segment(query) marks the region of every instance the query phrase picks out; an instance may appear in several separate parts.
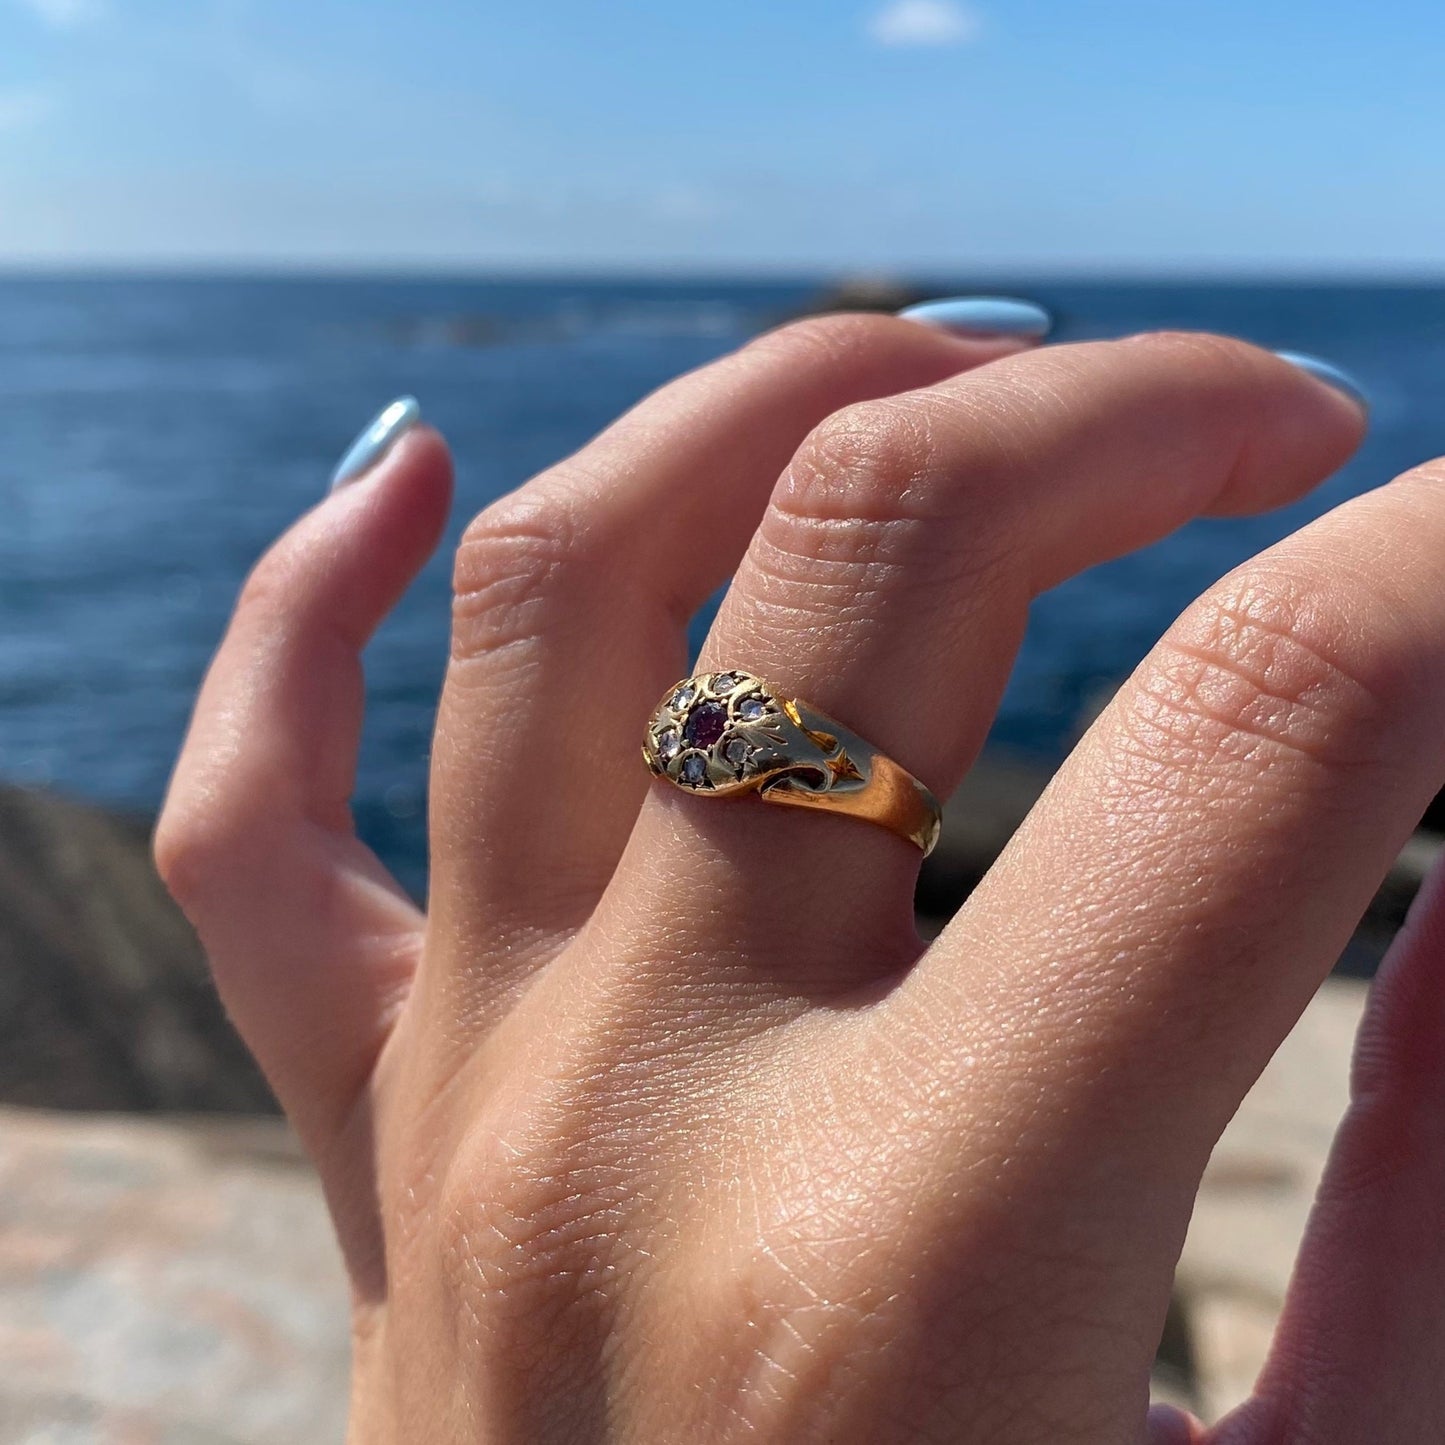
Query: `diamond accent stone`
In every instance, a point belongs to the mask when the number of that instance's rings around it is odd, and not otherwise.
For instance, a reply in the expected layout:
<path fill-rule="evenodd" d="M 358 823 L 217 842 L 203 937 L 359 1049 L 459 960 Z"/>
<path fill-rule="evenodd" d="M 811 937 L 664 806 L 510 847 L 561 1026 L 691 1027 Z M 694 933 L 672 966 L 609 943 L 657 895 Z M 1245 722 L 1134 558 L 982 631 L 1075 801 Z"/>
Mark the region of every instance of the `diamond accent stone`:
<path fill-rule="evenodd" d="M 762 697 L 755 695 L 743 699 L 737 706 L 737 714 L 740 719 L 746 722 L 756 721 L 766 715 L 768 709 L 767 704 Z"/>
<path fill-rule="evenodd" d="M 741 678 L 735 673 L 724 673 L 714 676 L 712 690 L 719 695 L 731 692 L 740 684 Z"/>
<path fill-rule="evenodd" d="M 668 729 L 659 736 L 657 742 L 657 750 L 660 757 L 665 761 L 669 762 L 676 757 L 681 749 L 681 737 L 676 729 Z"/>
<path fill-rule="evenodd" d="M 689 746 L 700 748 L 709 748 L 721 738 L 727 727 L 727 715 L 725 707 L 719 702 L 705 701 L 696 705 L 689 714 L 683 728 L 683 737 Z"/>
<path fill-rule="evenodd" d="M 684 761 L 679 774 L 680 780 L 689 785 L 694 787 L 702 785 L 707 779 L 707 769 L 706 760 L 701 753 L 692 753 Z"/>
<path fill-rule="evenodd" d="M 741 767 L 747 760 L 753 750 L 745 739 L 735 737 L 727 742 L 723 750 L 723 756 L 729 763 L 736 767 Z"/>
<path fill-rule="evenodd" d="M 672 696 L 670 702 L 671 707 L 676 711 L 680 711 L 688 707 L 696 697 L 697 691 L 695 684 L 688 682 L 676 690 Z"/>

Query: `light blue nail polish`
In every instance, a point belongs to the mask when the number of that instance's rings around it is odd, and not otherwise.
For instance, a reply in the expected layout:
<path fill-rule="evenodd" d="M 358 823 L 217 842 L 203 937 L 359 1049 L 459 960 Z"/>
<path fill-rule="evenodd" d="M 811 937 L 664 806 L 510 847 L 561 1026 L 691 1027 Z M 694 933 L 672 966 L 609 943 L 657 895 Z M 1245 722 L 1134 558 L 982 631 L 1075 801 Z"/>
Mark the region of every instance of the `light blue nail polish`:
<path fill-rule="evenodd" d="M 1364 410 L 1368 411 L 1370 407 L 1369 398 L 1361 386 L 1347 373 L 1333 364 L 1311 355 L 1281 350 L 1276 355 L 1347 396 Z"/>
<path fill-rule="evenodd" d="M 976 296 L 934 300 L 907 307 L 897 314 L 902 318 L 961 335 L 1036 339 L 1044 337 L 1053 329 L 1053 318 L 1045 308 L 1030 301 L 1004 297 Z"/>
<path fill-rule="evenodd" d="M 330 490 L 335 491 L 359 479 L 379 463 L 397 441 L 418 423 L 421 415 L 419 403 L 414 397 L 406 396 L 391 403 L 362 431 L 346 452 L 332 476 Z"/>

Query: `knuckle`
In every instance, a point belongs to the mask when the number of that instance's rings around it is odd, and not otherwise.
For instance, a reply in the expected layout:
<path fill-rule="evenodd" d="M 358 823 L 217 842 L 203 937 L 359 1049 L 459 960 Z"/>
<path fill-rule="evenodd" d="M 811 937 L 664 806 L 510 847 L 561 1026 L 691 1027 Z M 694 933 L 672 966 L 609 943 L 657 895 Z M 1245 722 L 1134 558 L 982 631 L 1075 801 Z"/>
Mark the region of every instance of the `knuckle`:
<path fill-rule="evenodd" d="M 1338 770 L 1371 764 L 1379 748 L 1374 740 L 1395 688 L 1386 670 L 1367 666 L 1356 623 L 1323 578 L 1258 567 L 1230 578 L 1195 603 L 1171 630 L 1145 668 L 1128 710 L 1128 727 L 1150 756 L 1194 764 L 1202 758 L 1224 769 L 1283 761 Z"/>
<path fill-rule="evenodd" d="M 564 611 L 575 614 L 577 598 L 586 593 L 604 550 L 595 522 L 589 527 L 582 506 L 569 491 L 561 474 L 556 473 L 485 509 L 467 527 L 456 553 L 453 582 L 453 660 L 462 662 L 530 644 L 565 622 Z"/>
<path fill-rule="evenodd" d="M 264 617 L 269 625 L 282 626 L 295 613 L 294 601 L 297 569 L 287 539 L 283 538 L 257 561 L 243 582 L 235 608 L 236 618 Z"/>
<path fill-rule="evenodd" d="M 895 599 L 915 585 L 929 589 L 974 583 L 986 574 L 997 574 L 1009 550 L 1002 512 L 995 506 L 969 507 L 970 499 L 993 488 L 987 436 L 967 455 L 938 444 L 934 403 L 922 394 L 856 404 L 835 413 L 813 430 L 798 451 L 774 493 L 757 538 L 768 577 L 785 588 L 789 606 L 814 591 L 821 611 L 856 613 L 883 591 Z M 976 524 L 961 538 L 954 522 L 966 509 L 976 513 Z"/>
<path fill-rule="evenodd" d="M 167 803 L 157 823 L 152 843 L 152 853 L 158 873 L 173 897 L 187 913 L 213 892 L 218 881 L 224 878 L 233 866 L 237 830 L 228 810 L 171 801 Z"/>
<path fill-rule="evenodd" d="M 470 1335 L 489 1340 L 492 1350 L 512 1368 L 535 1368 L 548 1356 L 566 1352 L 562 1335 L 584 1335 L 610 1303 L 623 1267 L 619 1242 L 625 1230 L 620 1189 L 610 1180 L 582 1178 L 549 1150 L 525 1146 L 507 1152 L 507 1167 L 464 1149 L 443 1179 L 438 1206 L 436 1243 L 444 1281 Z"/>
<path fill-rule="evenodd" d="M 754 545 L 774 601 L 785 610 L 828 617 L 859 611 L 882 592 L 898 592 L 929 542 L 931 528 L 906 495 L 922 461 L 922 442 L 903 409 L 879 403 L 846 408 L 819 426 L 802 446 L 776 489 Z"/>
<path fill-rule="evenodd" d="M 823 521 L 890 521 L 908 514 L 910 489 L 931 470 L 932 440 L 923 407 L 902 398 L 858 403 L 834 413 L 812 430 L 795 456 L 775 496 L 775 504 L 791 513 Z"/>

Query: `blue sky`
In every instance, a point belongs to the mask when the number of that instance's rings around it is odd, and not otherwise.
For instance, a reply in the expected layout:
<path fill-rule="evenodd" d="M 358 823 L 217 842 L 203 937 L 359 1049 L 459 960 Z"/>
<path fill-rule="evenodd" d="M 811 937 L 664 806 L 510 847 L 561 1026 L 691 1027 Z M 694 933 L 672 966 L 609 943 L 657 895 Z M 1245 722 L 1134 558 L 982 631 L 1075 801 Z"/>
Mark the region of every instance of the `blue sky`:
<path fill-rule="evenodd" d="M 703 5 L 687 0 L 479 0 L 0 0 L 0 262 L 571 268 L 998 270 L 1016 272 L 1445 272 L 1445 7 L 1436 0 L 1213 0 L 739 0 Z"/>

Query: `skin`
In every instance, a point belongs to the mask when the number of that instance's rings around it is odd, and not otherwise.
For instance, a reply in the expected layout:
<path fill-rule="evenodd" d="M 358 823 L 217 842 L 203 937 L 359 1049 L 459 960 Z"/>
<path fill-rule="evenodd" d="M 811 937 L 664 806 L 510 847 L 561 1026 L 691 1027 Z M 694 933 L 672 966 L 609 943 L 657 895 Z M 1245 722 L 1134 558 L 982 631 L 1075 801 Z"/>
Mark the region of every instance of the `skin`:
<path fill-rule="evenodd" d="M 936 943 L 920 944 L 910 919 L 917 850 L 847 818 L 693 799 L 648 779 L 637 754 L 644 719 L 685 666 L 685 619 L 735 573 L 700 666 L 744 666 L 849 723 L 946 797 L 979 752 L 1036 592 L 1204 514 L 1250 514 L 1296 498 L 1347 459 L 1366 427 L 1357 405 L 1275 357 L 1218 336 L 1158 335 L 1041 350 L 957 339 L 900 319 L 842 316 L 788 326 L 651 397 L 591 445 L 478 516 L 459 549 L 452 655 L 432 756 L 432 895 L 424 918 L 353 836 L 348 809 L 363 701 L 359 649 L 437 542 L 449 502 L 450 462 L 437 434 L 414 431 L 368 477 L 322 502 L 261 560 L 204 687 L 156 840 L 160 868 L 206 941 L 224 997 L 319 1166 L 355 1287 L 354 1442 L 1177 1442 L 1254 1445 L 1437 1441 L 1444 1421 L 1445 892 L 1424 896 L 1374 989 L 1344 1120 L 1271 1361 L 1251 1402 L 1212 1430 L 1147 1405 L 1148 1374 L 1200 1172 L 1224 1124 L 1339 953 L 1370 895 L 1445 774 L 1445 464 L 1430 464 L 1342 507 L 1222 580 L 1169 631 L 1080 745 L 990 876 Z"/>

